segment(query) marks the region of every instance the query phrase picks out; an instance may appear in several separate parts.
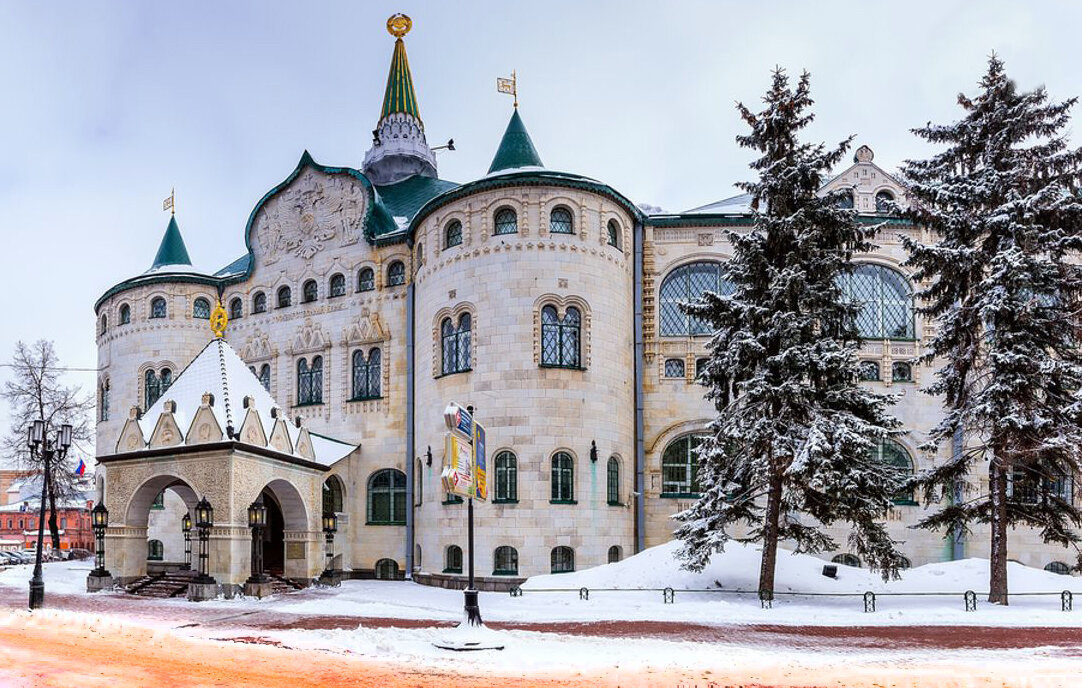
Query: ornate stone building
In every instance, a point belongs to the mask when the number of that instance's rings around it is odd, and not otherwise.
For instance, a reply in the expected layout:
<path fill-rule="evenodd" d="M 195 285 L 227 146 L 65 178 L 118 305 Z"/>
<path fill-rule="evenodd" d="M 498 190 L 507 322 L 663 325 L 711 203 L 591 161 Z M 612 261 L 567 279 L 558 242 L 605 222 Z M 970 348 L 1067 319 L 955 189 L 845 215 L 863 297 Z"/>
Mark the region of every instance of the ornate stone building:
<path fill-rule="evenodd" d="M 672 516 L 696 496 L 695 440 L 714 413 L 695 377 L 709 342 L 703 323 L 682 314 L 678 305 L 707 290 L 726 290 L 718 262 L 729 256 L 727 233 L 752 226 L 747 197 L 736 197 L 677 214 L 650 214 L 603 182 L 545 167 L 516 108 L 485 175 L 462 185 L 437 178 L 399 30 L 379 121 L 362 169 L 319 164 L 306 151 L 293 171 L 257 201 L 244 229 L 245 255 L 213 275 L 194 271 L 174 218 L 149 271 L 111 287 L 94 305 L 99 325 L 99 489 L 113 516 L 107 539 L 107 567 L 123 579 L 144 574 L 147 551 L 169 561 L 182 557 L 179 517 L 204 495 L 215 507 L 210 569 L 220 583 L 239 584 L 249 573 L 245 508 L 261 494 L 271 512 L 266 565 L 291 578 L 311 578 L 324 568 L 320 514 L 328 509 L 340 515 L 334 562 L 352 575 L 409 576 L 439 584 L 464 572 L 465 508 L 442 493 L 443 409 L 449 400 L 473 405 L 488 431 L 490 500 L 477 506 L 476 570 L 491 582 L 605 564 L 671 538 Z M 913 285 L 904 268 L 899 235 L 930 237 L 882 211 L 887 200 L 905 204 L 904 190 L 861 146 L 852 163 L 823 189 L 852 188 L 852 203 L 862 222 L 883 224 L 875 253 L 863 256 L 847 288 L 865 304 L 860 320 L 867 384 L 902 394 L 896 410 L 910 434 L 880 448 L 884 458 L 914 469 L 950 456 L 951 446 L 929 456 L 916 450 L 942 413 L 937 401 L 917 392 L 935 368 L 912 363 L 935 327 L 913 313 Z M 889 519 L 912 564 L 986 554 L 986 532 L 958 539 L 908 529 L 924 511 L 912 495 L 900 495 Z M 1015 531 L 1012 553 L 1025 564 L 1044 566 L 1070 557 L 1027 531 Z M 207 318 L 220 298 L 231 319 L 224 341 L 212 341 Z"/>

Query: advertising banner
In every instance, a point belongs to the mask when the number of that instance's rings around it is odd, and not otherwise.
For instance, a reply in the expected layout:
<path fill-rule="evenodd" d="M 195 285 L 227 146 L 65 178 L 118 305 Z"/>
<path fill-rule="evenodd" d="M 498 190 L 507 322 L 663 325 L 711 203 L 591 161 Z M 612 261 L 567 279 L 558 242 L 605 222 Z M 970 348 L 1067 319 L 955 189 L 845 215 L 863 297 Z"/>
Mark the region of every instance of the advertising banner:
<path fill-rule="evenodd" d="M 475 489 L 475 498 L 483 501 L 487 499 L 487 468 L 485 440 L 485 429 L 481 424 L 475 422 L 474 427 L 474 461 L 473 474 Z"/>

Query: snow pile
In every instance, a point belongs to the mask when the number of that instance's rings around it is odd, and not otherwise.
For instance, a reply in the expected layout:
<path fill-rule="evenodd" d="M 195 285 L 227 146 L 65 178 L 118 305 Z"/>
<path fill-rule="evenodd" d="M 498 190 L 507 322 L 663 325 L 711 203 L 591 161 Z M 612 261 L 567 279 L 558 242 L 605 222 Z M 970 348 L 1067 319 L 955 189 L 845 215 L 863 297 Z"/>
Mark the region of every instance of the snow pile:
<path fill-rule="evenodd" d="M 42 574 L 45 585 L 46 594 L 52 593 L 69 594 L 80 594 L 86 592 L 86 578 L 94 567 L 94 559 L 84 560 L 49 562 L 43 563 Z M 33 573 L 33 564 L 11 566 L 5 569 L 0 566 L 0 585 L 27 589 Z"/>

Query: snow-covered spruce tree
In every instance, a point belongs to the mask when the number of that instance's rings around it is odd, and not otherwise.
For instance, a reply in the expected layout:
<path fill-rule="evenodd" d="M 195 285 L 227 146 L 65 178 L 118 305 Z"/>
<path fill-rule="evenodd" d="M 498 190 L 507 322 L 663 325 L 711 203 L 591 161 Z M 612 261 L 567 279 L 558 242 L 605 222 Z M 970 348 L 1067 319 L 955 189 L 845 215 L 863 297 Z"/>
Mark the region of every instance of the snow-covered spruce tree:
<path fill-rule="evenodd" d="M 1007 604 L 1007 528 L 1020 523 L 1038 528 L 1045 542 L 1077 543 L 1082 516 L 1072 500 L 1073 481 L 1082 467 L 1082 410 L 1079 312 L 1082 281 L 1077 252 L 1082 246 L 1082 204 L 1078 195 L 1082 174 L 1082 151 L 1068 149 L 1062 134 L 1076 99 L 1050 105 L 1044 88 L 1021 93 L 1005 74 L 1003 62 L 993 54 L 976 98 L 957 97 L 966 115 L 958 122 L 915 129 L 914 134 L 946 149 L 927 160 L 907 161 L 903 169 L 912 206 L 906 214 L 914 223 L 933 232 L 935 244 L 904 240 L 917 280 L 927 280 L 921 311 L 939 324 L 924 358 L 944 361 L 935 382 L 925 391 L 945 397 L 946 415 L 930 435 L 929 448 L 949 443 L 958 431 L 965 434 L 964 450 L 944 463 L 916 476 L 913 484 L 944 506 L 920 522 L 920 527 L 968 532 L 971 523 L 990 524 L 990 602 Z M 989 482 L 967 488 L 958 500 L 956 486 L 986 470 Z"/>
<path fill-rule="evenodd" d="M 802 75 L 794 91 L 784 71 L 778 68 L 760 114 L 738 105 L 739 113 L 752 130 L 737 143 L 762 155 L 750 165 L 760 179 L 740 186 L 753 197 L 754 228 L 748 233 L 731 232 L 733 256 L 722 268 L 735 289 L 731 297 L 710 293 L 686 311 L 708 322 L 714 331 L 702 380 L 718 412 L 699 454 L 700 499 L 676 517 L 684 567 L 699 571 L 729 539 L 762 543 L 759 595 L 772 600 L 778 540 L 792 541 L 800 552 L 832 551 L 838 545 L 819 527 L 842 521 L 851 524 L 850 547 L 886 577 L 896 574 L 901 558 L 882 521 L 904 479 L 897 469 L 876 460 L 875 444 L 897 431 L 898 422 L 885 412 L 892 400 L 860 385 L 856 354 L 860 342 L 854 319 L 860 307 L 846 299 L 839 284 L 850 271 L 852 253 L 871 250 L 870 233 L 859 225 L 852 210 L 839 208 L 840 194 L 816 195 L 828 174 L 848 150 L 851 138 L 828 151 L 823 144 L 800 143 L 798 133 L 812 121 L 808 73 Z M 740 523 L 750 530 L 736 539 L 729 530 Z"/>

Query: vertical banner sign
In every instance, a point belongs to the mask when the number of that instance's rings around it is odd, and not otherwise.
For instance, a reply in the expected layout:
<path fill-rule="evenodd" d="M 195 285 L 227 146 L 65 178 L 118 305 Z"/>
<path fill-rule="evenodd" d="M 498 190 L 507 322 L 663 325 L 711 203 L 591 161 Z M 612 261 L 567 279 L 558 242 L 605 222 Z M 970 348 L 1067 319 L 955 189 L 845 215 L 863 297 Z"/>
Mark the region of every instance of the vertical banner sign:
<path fill-rule="evenodd" d="M 483 501 L 487 499 L 487 481 L 485 436 L 485 430 L 483 426 L 475 421 L 473 434 L 474 442 L 474 457 L 473 476 L 475 488 L 475 498 Z"/>
<path fill-rule="evenodd" d="M 449 431 L 446 438 L 445 466 L 441 474 L 441 478 L 445 492 L 471 498 L 477 495 L 475 461 L 475 425 L 474 420 L 467 410 L 455 403 L 450 403 L 444 411 L 445 423 Z"/>

